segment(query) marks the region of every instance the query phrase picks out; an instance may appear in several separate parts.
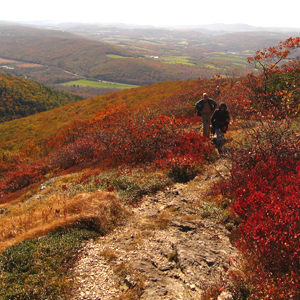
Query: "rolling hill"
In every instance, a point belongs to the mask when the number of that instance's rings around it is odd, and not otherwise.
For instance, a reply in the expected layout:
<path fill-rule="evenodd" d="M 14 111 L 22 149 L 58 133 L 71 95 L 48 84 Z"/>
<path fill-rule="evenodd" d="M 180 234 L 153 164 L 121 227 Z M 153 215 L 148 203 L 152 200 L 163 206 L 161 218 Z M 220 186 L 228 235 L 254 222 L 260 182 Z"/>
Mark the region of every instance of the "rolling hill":
<path fill-rule="evenodd" d="M 4 122 L 24 117 L 65 105 L 66 104 L 82 100 L 83 98 L 78 96 L 57 91 L 30 80 L 3 73 L 0 73 L 0 122 Z"/>
<path fill-rule="evenodd" d="M 197 26 L 176 26 L 168 28 L 147 27 L 116 24 L 89 24 L 63 23 L 61 24 L 53 24 L 50 28 L 58 30 L 62 30 L 96 40 L 120 46 L 126 49 L 130 50 L 138 55 L 149 55 L 162 57 L 179 56 L 189 56 L 191 61 L 198 67 L 209 61 L 210 56 L 215 55 L 216 52 L 223 53 L 223 60 L 228 56 L 228 52 L 233 52 L 243 54 L 245 58 L 258 49 L 264 48 L 283 40 L 291 36 L 300 36 L 300 28 L 288 28 L 284 29 L 278 28 L 267 28 L 250 26 L 245 24 L 217 24 Z M 216 60 L 220 65 L 220 60 Z M 231 67 L 235 66 L 232 63 Z"/>
<path fill-rule="evenodd" d="M 0 24 L 0 67 L 4 72 L 16 75 L 24 75 L 40 83 L 53 87 L 57 84 L 80 79 L 115 82 L 139 85 L 146 85 L 162 81 L 187 80 L 200 78 L 208 78 L 216 74 L 230 75 L 233 69 L 239 69 L 239 75 L 243 76 L 254 69 L 247 63 L 246 57 L 251 55 L 257 50 L 279 42 L 291 36 L 299 35 L 298 31 L 279 31 L 268 29 L 249 28 L 240 24 L 224 27 L 224 30 L 220 30 L 220 26 L 209 29 L 200 27 L 190 28 L 144 28 L 113 24 L 109 25 L 101 24 L 79 24 L 65 24 L 47 25 L 52 29 L 37 28 L 35 24 L 25 26 L 8 24 Z"/>
<path fill-rule="evenodd" d="M 0 28 L 0 58 L 11 59 L 19 61 L 37 64 L 41 65 L 41 69 L 28 72 L 28 76 L 36 81 L 41 82 L 38 78 L 42 77 L 43 83 L 58 83 L 70 80 L 70 75 L 98 80 L 102 80 L 133 84 L 137 85 L 148 84 L 166 80 L 175 80 L 192 78 L 196 79 L 199 73 L 197 69 L 185 65 L 179 66 L 167 65 L 150 58 L 140 56 L 119 46 L 114 46 L 106 43 L 85 38 L 73 34 L 55 30 L 46 30 L 29 27 L 19 26 L 6 26 L 2 25 Z M 56 70 L 56 74 L 60 70 L 59 75 L 50 73 L 48 68 Z M 24 68 L 19 71 L 24 73 Z M 48 76 L 44 75 L 49 72 Z"/>
<path fill-rule="evenodd" d="M 151 105 L 160 99 L 171 96 L 174 94 L 179 94 L 183 90 L 197 90 L 199 86 L 199 81 L 177 81 L 175 82 L 163 82 L 148 86 L 143 86 L 135 88 L 96 97 L 74 103 L 67 104 L 62 107 L 60 107 L 34 115 L 14 120 L 0 124 L 0 130 L 3 134 L 0 135 L 0 151 L 12 151 L 22 149 L 28 141 L 35 145 L 44 145 L 53 136 L 58 134 L 65 126 L 70 124 L 75 121 L 85 121 L 92 118 L 98 112 L 112 105 L 120 105 L 125 103 L 128 108 L 133 109 L 143 104 Z"/>

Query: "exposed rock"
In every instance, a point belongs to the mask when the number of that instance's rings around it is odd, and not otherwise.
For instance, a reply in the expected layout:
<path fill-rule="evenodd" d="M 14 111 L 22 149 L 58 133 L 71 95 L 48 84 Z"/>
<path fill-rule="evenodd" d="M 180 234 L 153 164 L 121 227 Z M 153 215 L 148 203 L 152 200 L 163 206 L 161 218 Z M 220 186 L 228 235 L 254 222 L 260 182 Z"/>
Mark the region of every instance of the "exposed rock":
<path fill-rule="evenodd" d="M 53 178 L 52 178 L 48 180 L 42 184 L 41 183 L 40 190 L 43 190 L 52 185 L 59 179 L 59 177 L 55 177 Z"/>
<path fill-rule="evenodd" d="M 217 300 L 228 300 L 233 299 L 233 297 L 231 293 L 226 291 L 222 292 L 218 297 Z"/>
<path fill-rule="evenodd" d="M 212 176 L 207 180 L 207 173 L 195 180 L 193 189 L 190 184 L 177 184 L 172 188 L 158 193 L 154 196 L 144 198 L 139 207 L 133 209 L 133 216 L 127 225 L 118 228 L 106 236 L 87 244 L 81 254 L 81 258 L 74 269 L 74 281 L 73 300 L 84 299 L 96 299 L 107 300 L 121 298 L 130 290 L 142 291 L 139 298 L 145 300 L 174 299 L 182 299 L 187 300 L 200 299 L 203 292 L 207 287 L 219 281 L 221 273 L 230 268 L 229 259 L 238 255 L 237 251 L 231 244 L 228 237 L 229 232 L 224 226 L 218 225 L 214 221 L 202 218 L 193 204 L 197 201 L 203 201 L 204 193 L 216 178 Z M 230 295 L 222 293 L 218 299 L 229 299 Z"/>

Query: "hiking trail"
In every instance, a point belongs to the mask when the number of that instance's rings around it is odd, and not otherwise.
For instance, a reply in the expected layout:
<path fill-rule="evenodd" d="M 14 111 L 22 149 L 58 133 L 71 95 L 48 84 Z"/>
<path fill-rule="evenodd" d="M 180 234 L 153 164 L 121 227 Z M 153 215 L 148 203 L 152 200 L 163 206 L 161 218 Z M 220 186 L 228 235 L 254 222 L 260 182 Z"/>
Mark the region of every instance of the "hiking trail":
<path fill-rule="evenodd" d="M 167 299 L 181 299 L 188 300 L 201 299 L 204 290 L 210 285 L 218 282 L 223 271 L 233 267 L 229 263 L 230 258 L 239 256 L 237 249 L 231 245 L 229 238 L 229 231 L 222 225 L 213 220 L 202 217 L 198 207 L 205 204 L 206 193 L 221 176 L 228 176 L 228 166 L 229 162 L 222 158 L 211 164 L 205 166 L 205 170 L 193 180 L 186 184 L 178 183 L 171 187 L 150 196 L 145 196 L 138 207 L 132 209 L 132 215 L 124 226 L 119 227 L 107 235 L 87 243 L 80 253 L 80 257 L 73 270 L 73 280 L 72 300 L 87 299 L 91 300 L 134 299 L 152 300 Z M 223 293 L 217 299 L 231 299 L 229 294 Z"/>

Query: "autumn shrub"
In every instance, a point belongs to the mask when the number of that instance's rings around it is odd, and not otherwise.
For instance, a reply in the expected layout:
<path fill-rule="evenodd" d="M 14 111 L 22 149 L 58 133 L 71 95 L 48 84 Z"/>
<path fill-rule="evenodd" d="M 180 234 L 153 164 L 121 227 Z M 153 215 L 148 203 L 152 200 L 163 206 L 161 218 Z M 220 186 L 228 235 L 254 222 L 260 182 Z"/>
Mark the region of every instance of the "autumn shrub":
<path fill-rule="evenodd" d="M 0 198 L 9 193 L 11 193 L 21 189 L 31 184 L 41 181 L 46 173 L 50 170 L 50 166 L 46 162 L 42 161 L 38 161 L 30 164 L 25 162 L 15 167 L 15 170 L 10 171 L 5 173 L 5 177 L 1 178 L 0 183 Z"/>
<path fill-rule="evenodd" d="M 178 139 L 183 139 L 179 136 L 187 134 L 188 128 L 201 121 L 195 114 L 194 103 L 202 92 L 201 88 L 211 92 L 215 86 L 214 80 L 198 80 L 191 82 L 180 82 L 181 88 L 168 83 L 162 83 L 155 86 L 153 90 L 162 89 L 158 92 L 166 98 L 158 100 L 148 94 L 154 91 L 143 90 L 144 97 L 149 97 L 149 101 L 133 110 L 128 109 L 125 104 L 119 105 L 110 105 L 102 109 L 89 120 L 82 121 L 78 120 L 67 126 L 48 141 L 46 146 L 41 142 L 38 147 L 43 149 L 43 153 L 48 155 L 43 158 L 45 164 L 50 166 L 49 172 L 57 171 L 78 166 L 82 167 L 87 163 L 95 163 L 100 165 L 104 168 L 116 167 L 127 164 L 133 166 L 151 164 L 156 161 L 169 157 L 171 149 L 175 148 Z M 5 154 L 0 162 L 2 169 L 3 177 L 9 176 L 1 184 L 2 194 L 6 194 L 23 188 L 42 179 L 45 171 L 35 172 L 40 162 L 32 162 L 30 171 L 25 171 L 28 167 L 18 160 L 14 161 Z M 181 162 L 174 167 L 175 172 L 194 173 Z M 123 102 L 132 101 L 130 93 L 120 93 L 120 96 L 125 97 Z M 29 145 L 28 152 L 33 147 L 37 147 L 36 143 L 25 142 Z M 120 104 L 120 101 L 116 101 L 114 96 L 107 96 L 110 101 Z M 193 162 L 187 164 L 190 169 Z M 22 177 L 20 173 L 28 175 Z M 17 185 L 17 181 L 24 182 Z M 179 161 L 182 159 L 174 157 Z M 188 159 L 183 157 L 182 161 Z M 195 175 L 188 175 L 189 178 Z M 193 144 L 189 145 L 193 149 Z M 11 171 L 16 173 L 7 173 Z"/>
<path fill-rule="evenodd" d="M 99 145 L 95 139 L 87 136 L 88 137 L 83 137 L 78 139 L 74 142 L 63 146 L 57 149 L 55 153 L 55 159 L 53 155 L 50 159 L 51 165 L 52 163 L 53 168 L 57 167 L 65 169 L 70 168 L 70 167 L 91 161 L 97 158 L 99 151 Z"/>
<path fill-rule="evenodd" d="M 271 157 L 264 162 L 260 162 L 253 168 L 247 171 L 247 183 L 237 189 L 234 209 L 242 219 L 242 225 L 240 228 L 243 238 L 249 248 L 262 257 L 266 266 L 271 270 L 277 272 L 287 272 L 291 270 L 296 270 L 300 267 L 299 263 L 300 259 L 300 240 L 298 236 L 300 229 L 300 204 L 298 200 L 300 195 L 299 183 L 300 175 L 300 162 L 297 163 L 296 171 L 293 170 L 295 162 L 292 160 L 286 160 L 279 163 L 277 158 Z M 280 166 L 283 164 L 284 169 Z"/>
<path fill-rule="evenodd" d="M 2 151 L 1 151 L 0 152 L 0 180 L 7 172 L 12 171 L 19 165 L 26 160 L 26 158 L 23 152 Z"/>
<path fill-rule="evenodd" d="M 244 283 L 246 287 L 248 286 L 249 295 L 244 299 L 251 300 L 261 300 L 272 299 L 276 300 L 283 299 L 299 299 L 299 287 L 300 283 L 299 278 L 299 272 L 294 272 L 292 271 L 289 273 L 279 275 L 264 268 L 262 265 L 261 259 L 254 257 L 256 255 L 246 256 L 248 261 L 244 262 L 244 266 L 243 273 L 230 285 L 235 289 L 236 284 L 240 281 Z"/>
<path fill-rule="evenodd" d="M 205 136 L 201 135 L 197 132 L 185 132 L 179 135 L 178 135 L 173 147 L 169 148 L 166 156 L 161 159 L 157 159 L 156 163 L 160 168 L 168 170 L 168 175 L 176 182 L 187 182 L 195 177 L 201 168 L 204 161 L 209 159 L 214 148 L 213 145 Z"/>
<path fill-rule="evenodd" d="M 251 99 L 253 112 L 263 115 L 268 118 L 284 119 L 287 117 L 294 117 L 298 115 L 299 107 L 300 103 L 299 94 L 300 87 L 299 83 L 300 73 L 300 67 L 299 60 L 295 59 L 290 60 L 286 63 L 283 63 L 293 49 L 300 47 L 300 37 L 290 37 L 276 46 L 272 46 L 267 49 L 257 50 L 253 57 L 248 57 L 248 62 L 254 65 L 260 72 L 256 75 L 252 73 L 247 76 L 245 83 L 253 92 Z"/>
<path fill-rule="evenodd" d="M 163 168 L 167 167 L 190 171 L 193 167 L 198 166 L 207 158 L 212 150 L 207 140 L 200 135 L 199 132 L 188 132 L 189 123 L 172 115 L 171 116 L 159 115 L 153 111 L 140 109 L 133 113 L 129 113 L 124 106 L 119 106 L 105 111 L 96 116 L 92 121 L 76 123 L 71 127 L 68 128 L 64 136 L 60 135 L 55 141 L 60 144 L 50 156 L 51 164 L 56 167 L 67 168 L 91 161 L 99 163 L 106 167 L 116 167 L 122 165 L 129 165 L 134 166 L 152 164 Z"/>
<path fill-rule="evenodd" d="M 126 134 L 126 141 L 118 141 L 122 144 L 117 149 L 125 149 L 124 153 L 119 157 L 122 157 L 122 161 L 131 164 L 152 163 L 157 167 L 164 169 L 176 168 L 189 171 L 200 166 L 209 155 L 213 148 L 207 139 L 197 132 L 193 132 L 186 129 L 187 125 L 174 117 L 160 116 L 156 119 L 152 119 L 134 130 L 129 130 Z"/>
<path fill-rule="evenodd" d="M 234 210 L 241 220 L 240 228 L 241 238 L 238 245 L 251 262 L 256 265 L 248 279 L 256 286 L 251 299 L 267 299 L 267 295 L 274 299 L 286 299 L 295 298 L 300 292 L 300 285 L 296 278 L 299 278 L 300 260 L 300 240 L 299 236 L 300 228 L 300 204 L 299 200 L 300 194 L 300 147 L 297 128 L 292 124 L 273 122 L 263 122 L 264 126 L 256 129 L 256 131 L 244 141 L 243 146 L 239 145 L 232 149 L 232 163 L 231 180 L 224 181 L 220 184 L 225 191 L 231 197 Z"/>
<path fill-rule="evenodd" d="M 249 57 L 248 61 L 256 66 L 261 72 L 257 74 L 250 74 L 242 81 L 249 92 L 247 104 L 248 116 L 244 114 L 243 109 L 241 116 L 245 115 L 247 120 L 244 124 L 243 138 L 237 140 L 231 148 L 232 167 L 230 180 L 224 180 L 219 183 L 220 192 L 229 199 L 233 209 L 241 221 L 239 228 L 241 236 L 238 246 L 243 251 L 247 267 L 244 271 L 243 279 L 251 288 L 251 293 L 247 299 L 297 299 L 300 293 L 299 271 L 300 251 L 299 237 L 300 227 L 299 181 L 300 175 L 300 149 L 298 125 L 295 119 L 299 110 L 299 62 L 292 60 L 286 64 L 282 63 L 291 50 L 300 46 L 300 38 L 290 38 L 276 46 L 257 51 L 254 57 Z"/>
<path fill-rule="evenodd" d="M 115 134 L 106 153 L 108 156 L 113 157 L 113 161 L 117 162 L 118 164 L 123 163 L 132 164 L 136 165 L 142 163 L 151 163 L 158 157 L 163 157 L 170 147 L 171 147 L 179 132 L 183 130 L 183 125 L 173 117 L 162 116 L 145 118 L 140 115 L 135 118 L 126 122 L 124 127 L 119 129 Z"/>

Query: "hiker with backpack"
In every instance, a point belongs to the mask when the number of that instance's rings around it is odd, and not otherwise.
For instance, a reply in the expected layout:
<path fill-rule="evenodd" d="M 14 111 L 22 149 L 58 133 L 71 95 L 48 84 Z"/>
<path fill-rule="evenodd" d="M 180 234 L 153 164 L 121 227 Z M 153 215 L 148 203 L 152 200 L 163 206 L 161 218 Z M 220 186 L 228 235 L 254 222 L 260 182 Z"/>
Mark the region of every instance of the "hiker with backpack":
<path fill-rule="evenodd" d="M 195 106 L 197 110 L 197 116 L 201 116 L 203 125 L 203 134 L 207 137 L 211 136 L 210 135 L 210 131 L 211 117 L 217 106 L 217 104 L 215 100 L 209 98 L 207 93 L 203 93 L 203 99 L 199 100 L 195 105 Z"/>
<path fill-rule="evenodd" d="M 211 118 L 211 123 L 213 128 L 214 128 L 217 135 L 217 140 L 216 145 L 218 150 L 221 155 L 222 153 L 222 147 L 224 140 L 224 134 L 227 132 L 230 118 L 229 113 L 227 109 L 227 105 L 225 103 L 221 103 L 218 108 L 213 114 Z"/>

